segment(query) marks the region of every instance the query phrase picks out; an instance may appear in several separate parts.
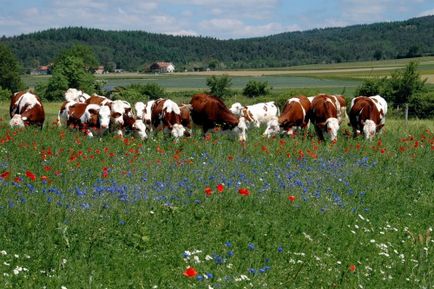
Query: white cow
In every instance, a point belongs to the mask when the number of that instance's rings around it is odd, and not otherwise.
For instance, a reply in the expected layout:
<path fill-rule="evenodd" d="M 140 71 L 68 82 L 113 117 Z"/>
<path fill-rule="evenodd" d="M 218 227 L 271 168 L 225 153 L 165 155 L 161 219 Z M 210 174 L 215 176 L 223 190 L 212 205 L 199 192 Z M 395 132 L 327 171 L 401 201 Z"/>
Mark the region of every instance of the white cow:
<path fill-rule="evenodd" d="M 258 128 L 263 124 L 267 125 L 269 121 L 279 116 L 280 112 L 278 107 L 274 104 L 274 100 L 270 102 L 262 103 L 258 103 L 253 105 L 243 106 L 239 103 L 235 103 L 231 106 L 230 111 L 236 115 L 241 117 L 242 116 L 245 118 L 247 123 L 253 125 Z"/>

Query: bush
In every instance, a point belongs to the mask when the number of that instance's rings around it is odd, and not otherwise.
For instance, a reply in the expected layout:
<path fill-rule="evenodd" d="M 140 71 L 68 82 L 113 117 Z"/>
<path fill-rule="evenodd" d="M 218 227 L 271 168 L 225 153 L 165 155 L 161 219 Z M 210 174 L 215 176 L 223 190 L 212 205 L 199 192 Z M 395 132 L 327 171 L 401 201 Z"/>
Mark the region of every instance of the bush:
<path fill-rule="evenodd" d="M 410 99 L 409 106 L 409 113 L 419 118 L 434 118 L 434 92 L 432 91 L 428 93 L 420 93 L 415 95 Z"/>
<path fill-rule="evenodd" d="M 248 81 L 248 82 L 243 90 L 243 95 L 251 98 L 266 95 L 270 93 L 271 88 L 266 80 L 264 83 L 259 81 L 253 80 Z"/>
<path fill-rule="evenodd" d="M 207 78 L 206 83 L 206 84 L 210 89 L 210 93 L 215 96 L 222 98 L 224 98 L 230 96 L 231 94 L 230 88 L 232 84 L 232 82 L 231 77 L 230 79 L 228 75 L 224 75 L 220 77 L 216 76 L 214 76 Z"/>
<path fill-rule="evenodd" d="M 363 81 L 361 85 L 357 88 L 355 92 L 355 96 L 371 96 L 380 94 L 381 95 L 383 88 L 384 82 L 387 80 L 383 78 L 370 78 L 372 79 L 367 79 Z"/>
<path fill-rule="evenodd" d="M 0 101 L 9 101 L 11 97 L 12 93 L 9 89 L 3 89 L 0 85 Z"/>

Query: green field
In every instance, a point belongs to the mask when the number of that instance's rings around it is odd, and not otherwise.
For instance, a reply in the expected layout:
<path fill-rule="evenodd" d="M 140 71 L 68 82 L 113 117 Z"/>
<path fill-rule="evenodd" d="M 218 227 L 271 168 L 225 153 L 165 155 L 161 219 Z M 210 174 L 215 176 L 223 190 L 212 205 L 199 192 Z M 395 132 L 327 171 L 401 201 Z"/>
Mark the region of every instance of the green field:
<path fill-rule="evenodd" d="M 398 120 L 389 119 L 384 133 L 373 142 L 349 138 L 343 133 L 350 128 L 343 124 L 337 144 L 319 143 L 311 130 L 307 137 L 263 139 L 260 131 L 249 131 L 247 144 L 243 145 L 229 137 L 215 134 L 204 140 L 197 131 L 195 136 L 177 143 L 158 135 L 144 142 L 130 138 L 120 139 L 110 135 L 89 140 L 80 133 L 56 128 L 49 124 L 43 129 L 9 130 L 7 112 L 2 103 L 0 130 L 0 288 L 172 288 L 434 288 L 433 250 L 434 190 L 434 126 L 432 121 L 411 121 L 407 124 Z M 48 106 L 49 119 L 53 118 L 57 104 Z M 216 190 L 219 184 L 223 184 L 223 192 Z"/>
<path fill-rule="evenodd" d="M 9 103 L 0 102 L 0 288 L 96 288 L 143 288 L 162 289 L 183 288 L 214 289 L 251 288 L 434 288 L 434 253 L 434 120 L 403 120 L 388 116 L 384 132 L 371 142 L 350 137 L 350 129 L 344 120 L 336 144 L 319 142 L 312 127 L 306 136 L 262 138 L 262 130 L 249 130 L 247 143 L 240 143 L 227 135 L 213 133 L 204 138 L 196 128 L 192 137 L 176 141 L 157 133 L 144 142 L 128 136 L 122 139 L 111 134 L 91 139 L 79 132 L 53 126 L 60 103 L 44 103 L 47 123 L 42 130 L 30 128 L 13 130 L 9 129 Z M 296 67 L 289 71 L 230 71 L 234 89 L 241 89 L 248 79 L 268 80 L 282 94 L 326 92 L 343 93 L 350 97 L 360 80 L 372 63 Z M 209 73 L 166 75 L 129 74 L 104 76 L 112 86 L 156 81 L 165 89 L 176 92 L 205 89 L 205 80 Z M 401 60 L 396 62 L 381 62 L 375 68 L 402 67 L 406 62 Z M 25 82 L 30 86 L 41 81 L 47 81 L 48 77 L 26 77 Z M 429 73 L 433 59 L 428 57 L 420 68 Z M 386 75 L 391 70 L 376 69 L 377 75 Z M 228 105 L 242 97 L 237 96 L 226 101 Z M 188 96 L 175 101 L 188 101 Z"/>

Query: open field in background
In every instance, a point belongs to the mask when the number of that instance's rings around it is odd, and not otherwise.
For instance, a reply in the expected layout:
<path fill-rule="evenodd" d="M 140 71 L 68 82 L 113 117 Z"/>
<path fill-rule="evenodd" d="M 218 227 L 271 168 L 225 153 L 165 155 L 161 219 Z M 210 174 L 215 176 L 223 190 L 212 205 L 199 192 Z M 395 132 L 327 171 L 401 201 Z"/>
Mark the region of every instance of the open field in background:
<path fill-rule="evenodd" d="M 428 79 L 428 84 L 434 84 L 434 57 L 423 57 L 423 58 L 392 60 L 372 62 L 360 62 L 336 64 L 308 65 L 287 68 L 283 68 L 256 70 L 240 70 L 193 72 L 179 72 L 172 74 L 157 74 L 127 73 L 98 75 L 97 78 L 106 81 L 106 88 L 112 88 L 118 86 L 125 86 L 131 84 L 143 84 L 151 82 L 155 82 L 164 88 L 169 91 L 176 91 L 206 89 L 206 78 L 212 75 L 220 75 L 225 74 L 231 76 L 234 89 L 242 89 L 249 80 L 254 79 L 261 81 L 268 81 L 274 90 L 282 90 L 290 88 L 311 88 L 326 89 L 335 88 L 338 90 L 347 89 L 354 90 L 361 82 L 363 78 L 391 75 L 389 74 L 396 69 L 403 68 L 410 60 L 417 61 L 419 65 L 418 69 L 423 77 Z M 47 82 L 50 76 L 31 76 L 25 75 L 23 79 L 27 86 L 34 86 L 40 82 Z"/>

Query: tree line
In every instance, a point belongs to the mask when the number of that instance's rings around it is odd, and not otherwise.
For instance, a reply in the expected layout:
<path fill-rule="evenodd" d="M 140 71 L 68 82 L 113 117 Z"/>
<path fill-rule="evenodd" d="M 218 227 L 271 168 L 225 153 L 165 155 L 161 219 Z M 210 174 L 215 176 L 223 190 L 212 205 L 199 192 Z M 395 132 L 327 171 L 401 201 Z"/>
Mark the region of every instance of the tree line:
<path fill-rule="evenodd" d="M 136 31 L 105 31 L 97 29 L 76 27 L 53 29 L 17 36 L 0 38 L 0 43 L 8 44 L 26 71 L 54 62 L 56 56 L 66 49 L 77 44 L 89 46 L 95 54 L 99 65 L 104 65 L 109 71 L 116 68 L 132 71 L 142 71 L 146 65 L 156 61 L 169 61 L 174 63 L 178 71 L 209 68 L 218 69 L 282 67 L 305 64 L 324 63 L 334 63 L 354 61 L 389 59 L 430 55 L 434 55 L 434 16 L 425 16 L 404 21 L 351 26 L 340 28 L 317 29 L 301 32 L 289 32 L 263 37 L 223 40 L 209 37 L 177 36 Z"/>

